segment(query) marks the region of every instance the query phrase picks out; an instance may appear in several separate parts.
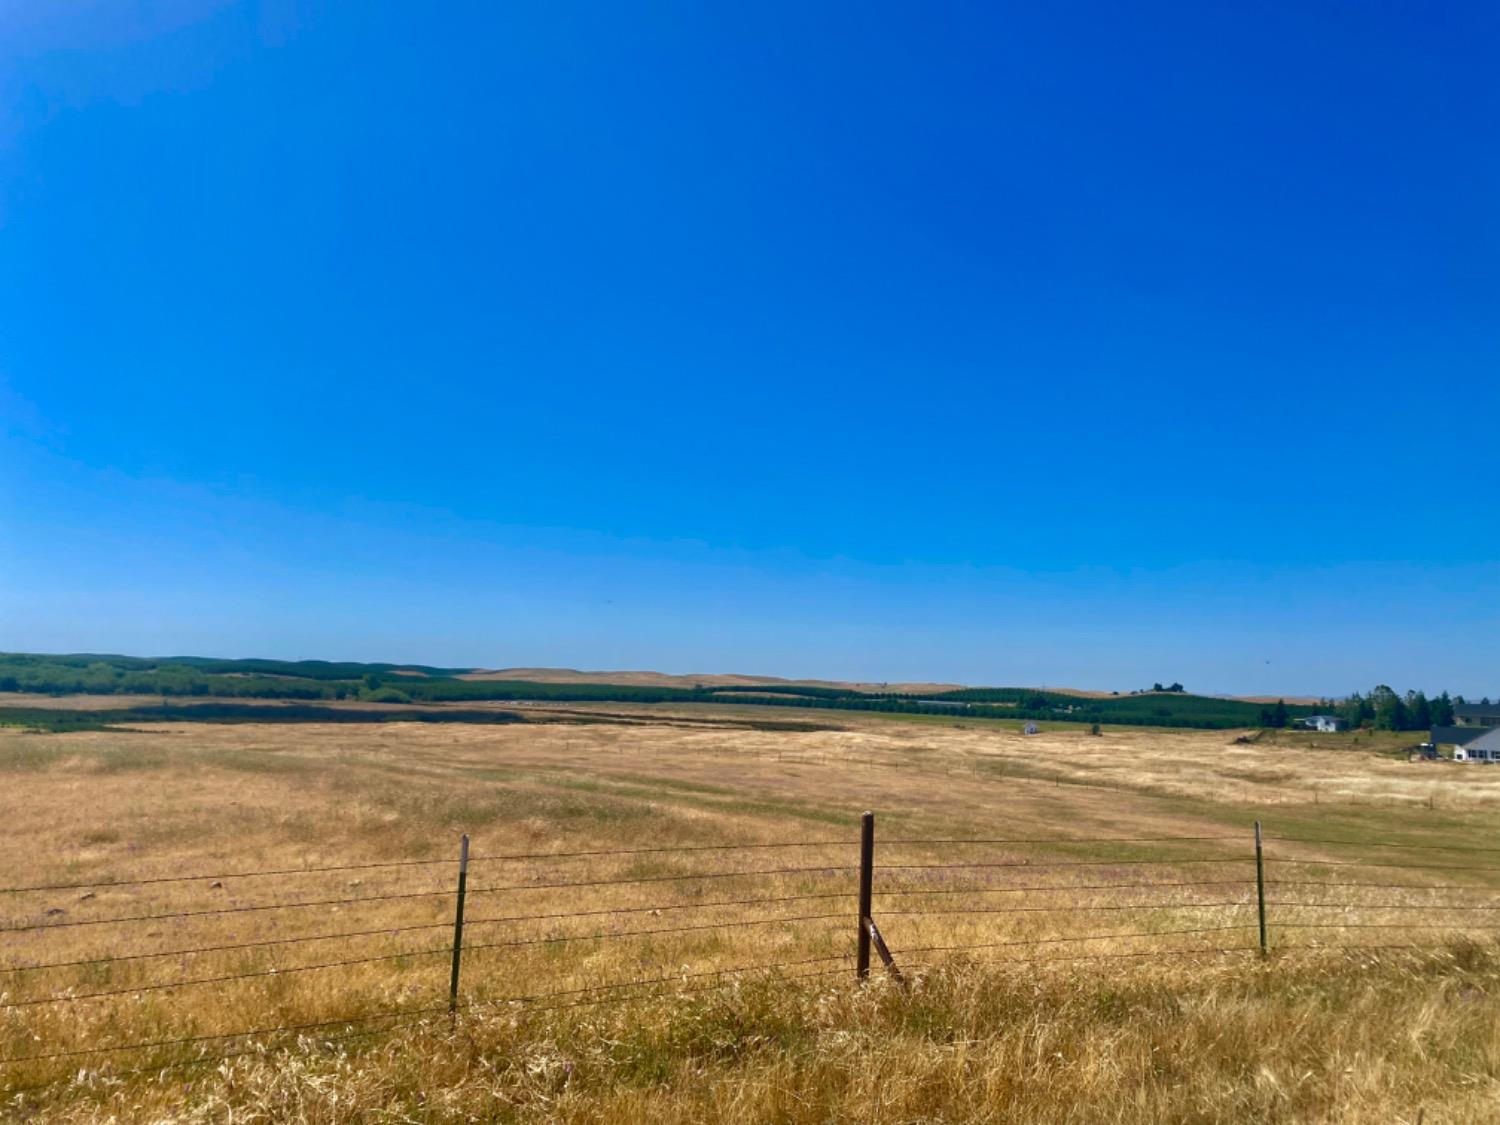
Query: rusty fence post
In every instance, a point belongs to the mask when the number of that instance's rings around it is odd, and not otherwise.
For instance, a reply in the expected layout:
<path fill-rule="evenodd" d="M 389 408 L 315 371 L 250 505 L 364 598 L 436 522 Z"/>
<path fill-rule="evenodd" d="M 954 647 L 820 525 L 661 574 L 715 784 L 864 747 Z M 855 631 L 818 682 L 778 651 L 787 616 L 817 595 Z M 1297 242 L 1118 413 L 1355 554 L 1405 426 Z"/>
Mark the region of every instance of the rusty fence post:
<path fill-rule="evenodd" d="M 872 917 L 866 917 L 864 921 L 867 932 L 886 969 L 894 980 L 900 984 L 905 985 L 905 979 L 899 969 L 885 941 Z"/>
<path fill-rule="evenodd" d="M 464 909 L 466 890 L 467 871 L 469 859 L 469 837 L 466 833 L 461 839 L 460 859 L 456 903 L 449 995 L 449 1008 L 450 1016 L 456 1013 L 460 973 Z"/>
<path fill-rule="evenodd" d="M 857 924 L 858 930 L 856 968 L 857 979 L 863 980 L 869 976 L 871 941 L 867 923 L 872 911 L 874 834 L 874 813 L 866 810 L 861 819 L 861 841 Z"/>
<path fill-rule="evenodd" d="M 1255 843 L 1256 877 L 1260 951 L 1262 956 L 1267 955 L 1268 951 L 1264 878 L 1262 835 L 1261 822 L 1257 820 L 1254 825 Z"/>

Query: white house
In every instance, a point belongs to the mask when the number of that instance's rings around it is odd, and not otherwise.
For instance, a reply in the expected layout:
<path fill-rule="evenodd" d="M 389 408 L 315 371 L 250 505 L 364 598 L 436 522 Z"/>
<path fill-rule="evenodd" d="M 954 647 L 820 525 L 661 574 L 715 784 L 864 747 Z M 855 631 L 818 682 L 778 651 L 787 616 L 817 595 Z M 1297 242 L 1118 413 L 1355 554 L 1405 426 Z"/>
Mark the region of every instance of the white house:
<path fill-rule="evenodd" d="M 1335 716 L 1327 715 L 1314 715 L 1303 718 L 1300 722 L 1307 729 L 1315 730 L 1323 732 L 1335 732 L 1342 729 L 1345 725 L 1344 720 Z"/>
<path fill-rule="evenodd" d="M 1500 762 L 1500 728 L 1495 728 L 1481 736 L 1455 748 L 1453 757 L 1455 761 Z"/>

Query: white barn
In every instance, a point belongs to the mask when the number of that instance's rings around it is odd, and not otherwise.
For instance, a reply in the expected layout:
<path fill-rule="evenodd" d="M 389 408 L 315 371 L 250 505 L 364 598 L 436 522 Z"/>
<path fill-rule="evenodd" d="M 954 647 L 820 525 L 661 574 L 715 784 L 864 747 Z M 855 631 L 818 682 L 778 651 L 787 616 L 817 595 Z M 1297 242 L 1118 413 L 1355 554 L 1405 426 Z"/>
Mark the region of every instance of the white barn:
<path fill-rule="evenodd" d="M 1453 757 L 1455 761 L 1500 762 L 1500 728 L 1495 728 L 1481 736 L 1455 748 Z"/>

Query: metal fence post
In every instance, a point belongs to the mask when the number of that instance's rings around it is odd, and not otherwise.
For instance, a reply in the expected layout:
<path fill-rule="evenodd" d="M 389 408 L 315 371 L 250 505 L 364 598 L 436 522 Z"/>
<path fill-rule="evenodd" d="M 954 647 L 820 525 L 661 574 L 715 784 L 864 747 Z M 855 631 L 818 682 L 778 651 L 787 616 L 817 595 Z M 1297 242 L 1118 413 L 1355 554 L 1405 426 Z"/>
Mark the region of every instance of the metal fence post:
<path fill-rule="evenodd" d="M 867 923 L 872 911 L 874 831 L 874 812 L 866 811 L 861 818 L 861 842 L 858 911 L 858 934 L 856 968 L 857 978 L 862 980 L 868 977 L 870 961 L 871 941 Z"/>
<path fill-rule="evenodd" d="M 1255 839 L 1256 877 L 1260 948 L 1262 956 L 1267 955 L 1268 951 L 1264 881 L 1262 834 L 1261 822 L 1257 820 L 1254 825 Z"/>
<path fill-rule="evenodd" d="M 460 862 L 458 879 L 450 982 L 449 1005 L 450 1016 L 457 1011 L 462 942 L 463 921 L 469 851 L 469 838 L 466 833 L 461 839 Z"/>

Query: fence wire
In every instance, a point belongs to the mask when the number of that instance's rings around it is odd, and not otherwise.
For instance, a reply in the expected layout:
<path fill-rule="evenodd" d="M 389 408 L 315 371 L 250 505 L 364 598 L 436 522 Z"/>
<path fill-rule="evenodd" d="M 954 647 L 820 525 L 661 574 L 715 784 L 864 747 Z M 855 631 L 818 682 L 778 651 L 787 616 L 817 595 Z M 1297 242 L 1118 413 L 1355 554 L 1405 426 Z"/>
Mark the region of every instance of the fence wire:
<path fill-rule="evenodd" d="M 476 854 L 472 865 L 595 861 L 596 867 L 466 888 L 466 896 L 672 888 L 638 901 L 470 916 L 463 922 L 463 954 L 518 955 L 535 948 L 576 949 L 575 973 L 606 943 L 642 942 L 641 966 L 676 956 L 687 962 L 676 971 L 566 988 L 488 995 L 492 960 L 463 963 L 475 977 L 446 1004 L 384 1009 L 334 1018 L 0 1056 L 1 1069 L 247 1042 L 246 1046 L 107 1073 L 114 1078 L 224 1061 L 286 1047 L 285 1037 L 319 1033 L 319 1042 L 341 1042 L 443 1017 L 538 1013 L 706 993 L 752 974 L 788 981 L 852 976 L 858 918 L 854 863 L 741 866 L 734 857 L 800 849 L 857 848 L 856 840 L 812 840 Z M 1258 954 L 1256 872 L 1213 878 L 1173 878 L 1196 866 L 1254 864 L 1250 835 L 1076 837 L 899 837 L 881 841 L 881 861 L 869 863 L 871 908 L 904 972 L 938 972 L 964 954 L 986 953 L 995 966 L 1164 958 L 1224 958 Z M 14 935 L 11 962 L 27 942 L 44 952 L 60 941 L 50 931 L 95 932 L 118 944 L 124 927 L 281 912 L 296 925 L 297 910 L 406 910 L 387 924 L 191 944 L 154 951 L 105 951 L 0 966 L 0 978 L 74 970 L 95 987 L 50 988 L 45 996 L 0 995 L 0 1009 L 12 1022 L 53 1006 L 139 1001 L 147 996 L 307 976 L 377 964 L 451 957 L 451 942 L 390 950 L 366 945 L 453 926 L 452 915 L 429 922 L 405 908 L 452 908 L 457 892 L 449 887 L 44 921 L 15 918 L 0 926 L 0 934 Z M 1279 949 L 1356 955 L 1396 950 L 1432 953 L 1418 943 L 1322 943 L 1340 933 L 1500 934 L 1488 917 L 1500 901 L 1467 901 L 1460 894 L 1500 895 L 1500 887 L 1392 881 L 1378 872 L 1500 872 L 1500 864 L 1328 858 L 1284 850 L 1368 845 L 1364 842 L 1320 837 L 1266 836 L 1265 908 L 1271 934 L 1308 935 Z M 412 859 L 0 887 L 0 895 L 136 889 L 214 881 L 332 877 L 348 872 L 418 870 L 453 864 L 453 859 Z M 780 927 L 787 942 L 826 941 L 837 922 L 849 924 L 850 950 L 705 968 L 701 939 Z M 284 965 L 161 979 L 153 963 L 295 950 L 335 942 L 351 943 L 348 956 Z M 608 870 L 609 861 L 646 855 L 681 858 L 693 870 L 635 874 Z M 1053 919 L 1074 914 L 1125 916 L 1143 928 L 1071 933 Z M 714 883 L 795 880 L 788 893 L 733 893 L 701 897 Z M 1151 857 L 1073 857 L 1069 847 L 1188 849 Z M 1376 842 L 1386 849 L 1500 855 L 1500 848 L 1450 848 L 1437 844 Z M 962 849 L 1014 849 L 1046 846 L 1052 856 L 974 855 Z M 129 965 L 140 980 L 101 987 L 115 967 Z M 1208 845 L 1241 845 L 1241 854 L 1204 854 Z M 45 1088 L 57 1078 L 26 1087 L 8 1086 L 0 1069 L 0 1088 L 16 1092 Z M 1432 894 L 1436 899 L 1395 901 L 1395 890 Z M 1071 952 L 1066 947 L 1110 942 L 1128 947 Z M 1130 868 L 1132 877 L 1111 879 L 1097 868 Z M 1041 881 L 1007 882 L 1027 869 L 1041 872 Z M 819 880 L 844 879 L 841 889 L 818 890 Z M 1213 926 L 1202 911 L 1233 911 Z M 1021 934 L 1005 928 L 1008 917 L 1026 920 Z M 1332 878 L 1302 878 L 1320 868 L 1337 869 Z M 785 914 L 786 908 L 815 902 L 829 905 Z M 957 920 L 966 918 L 961 939 L 948 938 Z M 597 927 L 580 933 L 568 924 L 593 920 Z M 1406 922 L 1389 916 L 1416 912 L 1424 917 Z M 663 924 L 640 924 L 663 914 Z"/>

